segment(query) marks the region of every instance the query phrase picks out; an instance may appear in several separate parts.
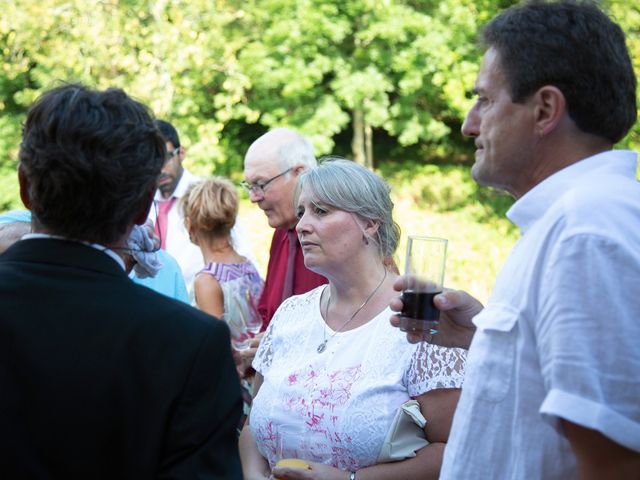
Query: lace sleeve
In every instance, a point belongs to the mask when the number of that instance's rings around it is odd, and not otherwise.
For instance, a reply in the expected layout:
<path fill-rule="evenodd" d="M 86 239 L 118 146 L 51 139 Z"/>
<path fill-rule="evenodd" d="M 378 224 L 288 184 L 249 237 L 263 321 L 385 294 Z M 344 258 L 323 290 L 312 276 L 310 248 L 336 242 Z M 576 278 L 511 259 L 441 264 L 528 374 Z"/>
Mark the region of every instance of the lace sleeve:
<path fill-rule="evenodd" d="M 273 358 L 272 344 L 275 322 L 273 321 L 276 317 L 274 316 L 271 321 L 264 334 L 252 363 L 252 367 L 260 374 L 264 375 L 271 365 Z"/>
<path fill-rule="evenodd" d="M 456 348 L 447 348 L 429 344 L 425 342 L 420 342 L 414 352 L 411 361 L 407 374 L 408 390 L 409 394 L 414 397 L 438 388 L 460 388 L 463 384 L 467 350 Z"/>

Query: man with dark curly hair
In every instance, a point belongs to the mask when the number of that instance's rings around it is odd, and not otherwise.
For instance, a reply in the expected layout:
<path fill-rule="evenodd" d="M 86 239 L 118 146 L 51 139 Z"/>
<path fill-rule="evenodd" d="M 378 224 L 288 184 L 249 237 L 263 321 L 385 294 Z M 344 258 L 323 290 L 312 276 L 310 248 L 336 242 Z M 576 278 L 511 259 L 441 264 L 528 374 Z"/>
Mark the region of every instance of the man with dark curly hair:
<path fill-rule="evenodd" d="M 98 92 L 79 85 L 65 85 L 44 93 L 29 110 L 23 133 L 18 174 L 22 201 L 32 213 L 32 231 L 0 255 L 0 457 L 0 478 L 128 479 L 175 478 L 241 478 L 235 432 L 241 406 L 238 381 L 231 354 L 228 330 L 223 323 L 186 305 L 131 282 L 118 253 L 130 251 L 126 240 L 133 227 L 145 222 L 166 154 L 165 144 L 147 108 L 116 88 Z"/>

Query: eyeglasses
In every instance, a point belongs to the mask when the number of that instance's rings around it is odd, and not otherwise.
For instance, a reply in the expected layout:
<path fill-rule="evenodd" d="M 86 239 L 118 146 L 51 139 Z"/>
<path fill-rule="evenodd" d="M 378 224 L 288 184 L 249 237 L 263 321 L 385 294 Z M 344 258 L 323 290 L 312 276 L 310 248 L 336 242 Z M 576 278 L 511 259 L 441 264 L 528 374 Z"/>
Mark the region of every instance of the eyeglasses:
<path fill-rule="evenodd" d="M 241 186 L 249 193 L 253 193 L 257 195 L 264 195 L 266 186 L 278 178 L 286 174 L 294 168 L 292 167 L 275 176 L 262 183 L 251 183 L 244 181 L 240 182 L 240 186 Z"/>
<path fill-rule="evenodd" d="M 170 161 L 179 154 L 180 148 L 181 147 L 176 147 L 174 150 L 170 151 L 168 151 L 166 156 L 165 159 L 165 163 Z"/>

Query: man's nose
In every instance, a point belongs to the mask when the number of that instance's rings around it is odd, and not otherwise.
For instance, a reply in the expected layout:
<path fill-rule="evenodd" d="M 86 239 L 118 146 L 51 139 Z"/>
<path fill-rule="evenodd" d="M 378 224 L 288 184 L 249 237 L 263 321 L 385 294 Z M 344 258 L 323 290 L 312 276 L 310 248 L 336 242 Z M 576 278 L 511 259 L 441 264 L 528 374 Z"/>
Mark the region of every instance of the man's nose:
<path fill-rule="evenodd" d="M 263 199 L 264 197 L 264 193 L 259 190 L 253 189 L 249 191 L 249 198 L 252 203 L 256 203 Z"/>
<path fill-rule="evenodd" d="M 461 132 L 464 136 L 469 137 L 474 137 L 478 136 L 479 132 L 479 121 L 475 106 L 469 110 L 466 116 L 461 128 Z"/>

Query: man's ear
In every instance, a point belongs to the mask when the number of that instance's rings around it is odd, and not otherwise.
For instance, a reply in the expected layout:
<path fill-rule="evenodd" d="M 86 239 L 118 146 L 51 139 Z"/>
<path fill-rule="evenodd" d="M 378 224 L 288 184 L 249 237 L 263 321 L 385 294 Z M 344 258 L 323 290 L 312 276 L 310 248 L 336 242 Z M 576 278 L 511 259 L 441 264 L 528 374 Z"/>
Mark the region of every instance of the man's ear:
<path fill-rule="evenodd" d="M 30 195 L 29 191 L 30 183 L 21 165 L 18 165 L 18 176 L 20 191 L 20 197 L 25 207 L 29 210 L 31 210 L 31 204 Z"/>
<path fill-rule="evenodd" d="M 293 167 L 292 166 L 291 172 L 294 177 L 296 177 L 304 171 L 307 167 L 301 164 L 298 164 Z"/>
<path fill-rule="evenodd" d="M 552 132 L 558 125 L 566 113 L 566 100 L 561 90 L 554 86 L 548 85 L 540 88 L 534 95 L 534 118 L 536 130 L 540 136 L 545 136 Z"/>
<path fill-rule="evenodd" d="M 145 196 L 143 200 L 140 212 L 134 219 L 134 223 L 137 225 L 143 225 L 146 221 L 148 217 L 151 207 L 155 193 L 155 187 L 153 187 Z"/>

